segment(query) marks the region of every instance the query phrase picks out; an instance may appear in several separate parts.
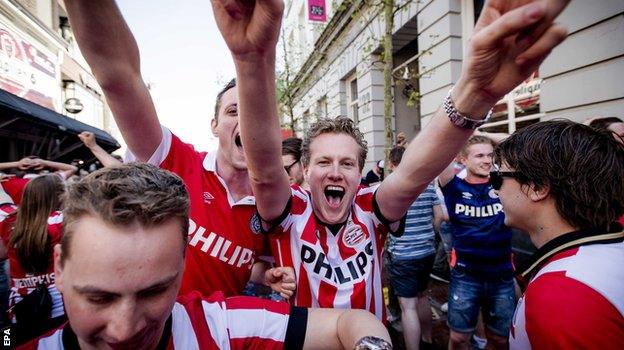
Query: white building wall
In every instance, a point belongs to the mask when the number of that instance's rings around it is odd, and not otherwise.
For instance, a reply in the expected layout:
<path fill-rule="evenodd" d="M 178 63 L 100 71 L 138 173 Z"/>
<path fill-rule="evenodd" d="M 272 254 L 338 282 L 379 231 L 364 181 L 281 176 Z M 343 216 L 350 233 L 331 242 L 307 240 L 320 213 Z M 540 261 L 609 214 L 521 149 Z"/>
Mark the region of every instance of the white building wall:
<path fill-rule="evenodd" d="M 546 80 L 541 89 L 542 111 L 547 114 L 545 119 L 568 118 L 580 122 L 591 116 L 599 115 L 624 117 L 624 44 L 624 0 L 596 0 L 594 1 L 573 1 L 557 20 L 568 28 L 569 36 L 540 67 L 540 73 Z"/>
<path fill-rule="evenodd" d="M 539 76 L 544 79 L 541 89 L 540 112 L 546 113 L 542 120 L 563 116 L 580 122 L 591 115 L 624 116 L 624 12 L 624 0 L 607 0 L 585 1 L 577 0 L 572 2 L 557 20 L 569 29 L 569 38 L 555 50 L 539 69 Z M 381 159 L 383 152 L 383 79 L 381 67 L 373 67 L 383 26 L 379 17 L 368 14 L 354 21 L 346 19 L 335 21 L 333 31 L 310 46 L 310 52 L 322 54 L 319 59 L 305 61 L 299 76 L 306 84 L 301 87 L 296 99 L 295 114 L 314 114 L 315 102 L 327 96 L 329 117 L 348 116 L 346 79 L 355 73 L 358 78 L 360 128 L 365 135 L 370 150 L 366 169 L 370 169 L 376 159 Z M 451 86 L 460 76 L 463 54 L 474 25 L 473 0 L 422 0 L 412 2 L 405 10 L 396 13 L 394 33 L 400 33 L 402 27 L 416 20 L 419 57 L 418 65 L 421 76 L 419 80 L 421 125 L 425 126 L 440 105 Z M 399 35 L 401 43 L 410 41 L 403 35 Z M 372 50 L 364 50 L 372 43 Z"/>

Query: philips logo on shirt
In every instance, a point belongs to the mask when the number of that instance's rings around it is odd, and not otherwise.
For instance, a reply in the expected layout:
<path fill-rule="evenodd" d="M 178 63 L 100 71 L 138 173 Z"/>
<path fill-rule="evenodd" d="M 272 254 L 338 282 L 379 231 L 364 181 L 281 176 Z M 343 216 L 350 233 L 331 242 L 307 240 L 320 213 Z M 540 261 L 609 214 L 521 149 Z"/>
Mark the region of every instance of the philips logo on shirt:
<path fill-rule="evenodd" d="M 503 211 L 502 204 L 496 203 L 489 205 L 479 207 L 456 203 L 455 208 L 455 214 L 462 214 L 469 217 L 487 217 L 494 216 L 498 214 Z"/>
<path fill-rule="evenodd" d="M 254 252 L 247 248 L 234 244 L 233 242 L 214 232 L 211 232 L 206 235 L 206 228 L 199 226 L 191 219 L 189 219 L 188 244 L 193 247 L 198 247 L 204 253 L 208 254 L 213 257 L 218 259 L 224 263 L 240 268 L 242 266 L 250 270 L 254 262 Z"/>
<path fill-rule="evenodd" d="M 462 196 L 464 199 L 468 199 L 468 200 L 473 198 L 473 197 L 472 193 L 468 192 L 462 192 Z"/>
<path fill-rule="evenodd" d="M 307 266 L 306 270 L 310 273 L 312 272 L 324 280 L 333 282 L 335 284 L 340 284 L 353 283 L 366 277 L 370 272 L 372 267 L 373 253 L 372 242 L 368 242 L 364 248 L 364 250 L 359 252 L 350 258 L 344 260 L 337 266 L 332 266 L 325 255 L 322 251 L 316 251 L 315 247 L 304 244 L 301 247 L 301 260 Z"/>

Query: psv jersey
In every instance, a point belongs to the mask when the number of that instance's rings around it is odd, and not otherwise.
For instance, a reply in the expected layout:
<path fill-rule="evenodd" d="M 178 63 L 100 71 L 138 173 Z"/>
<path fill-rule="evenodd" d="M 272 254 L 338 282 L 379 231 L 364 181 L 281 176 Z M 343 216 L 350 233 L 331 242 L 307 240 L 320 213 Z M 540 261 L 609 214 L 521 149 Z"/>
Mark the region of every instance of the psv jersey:
<path fill-rule="evenodd" d="M 179 297 L 166 324 L 158 348 L 191 350 L 195 349 L 210 350 L 224 349 L 233 350 L 260 350 L 301 349 L 307 323 L 307 310 L 291 309 L 287 303 L 270 301 L 258 298 L 242 297 L 225 298 L 219 291 L 208 298 L 203 298 L 197 291 L 187 295 Z M 52 331 L 43 336 L 24 345 L 17 349 L 39 349 L 58 350 L 79 348 L 77 338 L 68 323 L 58 329 Z"/>
<path fill-rule="evenodd" d="M 624 243 L 620 237 L 620 243 L 592 244 L 564 250 L 551 257 L 531 280 L 523 297 L 519 301 L 514 315 L 510 338 L 510 349 L 624 349 Z"/>
<path fill-rule="evenodd" d="M 240 295 L 249 279 L 252 266 L 256 258 L 264 253 L 265 239 L 261 233 L 258 220 L 251 220 L 255 211 L 255 199 L 251 195 L 235 202 L 230 194 L 226 185 L 216 172 L 216 152 L 208 153 L 195 151 L 192 145 L 184 143 L 163 126 L 163 140 L 148 162 L 175 173 L 183 179 L 190 196 L 190 222 L 184 274 L 179 296 L 196 290 L 205 295 L 209 295 L 216 291 L 222 291 L 227 296 Z M 133 156 L 129 153 L 128 160 L 132 160 Z"/>
<path fill-rule="evenodd" d="M 10 284 L 9 305 L 10 307 L 21 301 L 23 297 L 34 291 L 39 284 L 43 284 L 47 287 L 52 299 L 52 308 L 50 317 L 55 317 L 62 316 L 64 312 L 63 302 L 60 292 L 56 289 L 54 267 L 52 253 L 50 256 L 47 268 L 45 272 L 35 274 L 26 272 L 19 262 L 17 249 L 9 245 L 9 242 L 16 219 L 16 215 L 10 215 L 18 208 L 12 205 L 2 205 L 0 208 L 0 235 L 3 243 L 7 248 L 7 252 L 10 269 Z M 56 211 L 51 213 L 48 219 L 48 231 L 50 247 L 53 247 L 60 242 L 62 234 L 62 224 L 63 216 L 61 211 Z"/>
<path fill-rule="evenodd" d="M 294 267 L 297 278 L 297 292 L 291 300 L 296 306 L 319 308 L 364 309 L 376 315 L 381 320 L 385 320 L 385 308 L 383 303 L 381 273 L 381 257 L 384 241 L 389 231 L 381 214 L 376 214 L 374 208 L 374 193 L 376 187 L 362 188 L 357 192 L 347 221 L 337 234 L 333 234 L 323 223 L 317 220 L 313 212 L 311 194 L 297 186 L 293 186 L 288 213 L 280 224 L 270 231 L 271 249 L 278 265 Z"/>

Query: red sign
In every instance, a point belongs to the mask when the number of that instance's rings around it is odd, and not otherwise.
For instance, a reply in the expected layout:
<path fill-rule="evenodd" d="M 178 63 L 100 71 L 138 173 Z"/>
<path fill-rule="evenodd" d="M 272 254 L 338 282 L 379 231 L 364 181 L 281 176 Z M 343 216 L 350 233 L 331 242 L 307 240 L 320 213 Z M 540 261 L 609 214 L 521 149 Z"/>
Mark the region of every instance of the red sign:
<path fill-rule="evenodd" d="M 327 18 L 325 0 L 308 0 L 308 16 L 310 21 L 326 22 Z"/>
<path fill-rule="evenodd" d="M 56 78 L 57 72 L 57 59 L 54 55 L 41 51 L 18 34 L 10 29 L 5 24 L 0 22 L 0 88 L 48 108 L 55 109 L 55 101 L 60 99 L 60 88 Z"/>

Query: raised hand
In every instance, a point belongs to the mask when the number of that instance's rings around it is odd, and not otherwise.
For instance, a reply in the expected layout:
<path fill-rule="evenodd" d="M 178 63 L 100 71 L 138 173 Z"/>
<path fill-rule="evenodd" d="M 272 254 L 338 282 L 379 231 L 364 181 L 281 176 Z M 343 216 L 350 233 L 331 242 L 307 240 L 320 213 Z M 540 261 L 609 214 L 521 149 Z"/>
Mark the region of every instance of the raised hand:
<path fill-rule="evenodd" d="M 492 105 L 534 72 L 551 51 L 555 47 L 566 38 L 566 29 L 552 21 L 563 10 L 569 1 L 565 0 L 542 0 L 538 1 L 522 0 L 494 0 L 486 2 L 471 39 L 462 70 L 462 75 L 457 84 L 473 95 L 475 103 L 483 102 L 487 105 Z M 474 117 L 479 117 L 486 112 L 479 108 L 471 110 L 470 102 L 463 112 Z M 461 92 L 454 90 L 454 97 L 462 100 Z"/>
<path fill-rule="evenodd" d="M 84 131 L 77 135 L 83 143 L 84 143 L 86 147 L 91 148 L 95 146 L 96 144 L 95 136 L 92 132 Z"/>
<path fill-rule="evenodd" d="M 223 36 L 234 58 L 246 60 L 255 59 L 267 53 L 274 53 L 279 34 L 284 5 L 282 0 L 212 0 L 212 6 L 217 25 Z"/>
<path fill-rule="evenodd" d="M 270 287 L 274 291 L 280 293 L 280 295 L 286 299 L 288 299 L 293 295 L 296 288 L 296 281 L 294 269 L 291 267 L 278 267 L 269 269 L 265 273 L 265 284 Z"/>

